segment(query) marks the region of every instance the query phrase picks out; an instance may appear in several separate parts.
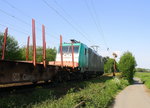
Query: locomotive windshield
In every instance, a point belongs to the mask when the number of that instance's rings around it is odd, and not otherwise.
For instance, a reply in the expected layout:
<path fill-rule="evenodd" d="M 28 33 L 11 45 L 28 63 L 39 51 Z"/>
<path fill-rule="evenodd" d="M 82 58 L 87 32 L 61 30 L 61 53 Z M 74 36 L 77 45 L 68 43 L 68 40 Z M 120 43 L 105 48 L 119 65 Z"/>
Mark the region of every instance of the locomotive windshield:
<path fill-rule="evenodd" d="M 62 47 L 63 53 L 72 53 L 72 46 L 64 46 Z M 74 53 L 78 53 L 79 47 L 80 46 L 74 46 Z M 60 50 L 59 51 L 60 53 Z"/>

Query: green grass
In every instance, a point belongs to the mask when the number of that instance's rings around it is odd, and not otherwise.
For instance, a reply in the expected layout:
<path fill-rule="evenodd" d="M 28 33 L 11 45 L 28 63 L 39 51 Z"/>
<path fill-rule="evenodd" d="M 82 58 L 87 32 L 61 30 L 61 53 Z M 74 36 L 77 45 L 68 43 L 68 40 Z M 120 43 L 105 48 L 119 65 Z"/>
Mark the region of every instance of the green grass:
<path fill-rule="evenodd" d="M 150 90 L 150 73 L 146 72 L 136 72 L 135 75 L 135 77 L 139 77 Z"/>
<path fill-rule="evenodd" d="M 7 96 L 1 98 L 0 101 L 0 108 L 46 108 L 73 108 L 74 106 L 82 101 L 85 101 L 85 105 L 81 107 L 90 108 L 106 108 L 113 100 L 115 95 L 121 90 L 128 85 L 128 82 L 127 81 L 122 79 L 118 80 L 119 79 L 113 79 L 112 77 L 104 76 L 102 77 L 101 77 L 93 79 L 86 81 L 75 82 L 60 84 L 59 87 L 53 88 L 48 88 L 38 87 L 36 88 L 32 91 L 28 93 L 14 93 Z"/>

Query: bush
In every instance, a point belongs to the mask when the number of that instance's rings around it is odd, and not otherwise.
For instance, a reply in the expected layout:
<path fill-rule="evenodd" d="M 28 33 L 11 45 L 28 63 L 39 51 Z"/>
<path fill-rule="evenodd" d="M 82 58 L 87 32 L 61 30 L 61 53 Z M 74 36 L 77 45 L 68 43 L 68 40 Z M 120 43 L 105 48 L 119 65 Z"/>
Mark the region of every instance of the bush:
<path fill-rule="evenodd" d="M 105 74 L 106 73 L 110 73 L 114 72 L 114 59 L 110 58 L 105 62 L 104 69 Z M 118 63 L 116 61 L 115 65 L 116 63 L 116 71 L 118 72 L 119 71 L 118 68 Z"/>
<path fill-rule="evenodd" d="M 114 70 L 114 66 L 113 68 L 114 63 L 114 59 L 109 58 L 106 63 L 105 62 L 104 69 L 105 73 L 112 73 Z"/>
<path fill-rule="evenodd" d="M 121 57 L 119 63 L 119 69 L 122 73 L 122 75 L 121 73 L 122 77 L 126 78 L 129 82 L 130 83 L 132 83 L 134 74 L 135 73 L 135 69 L 136 63 L 135 58 L 132 54 L 131 52 L 125 52 Z"/>

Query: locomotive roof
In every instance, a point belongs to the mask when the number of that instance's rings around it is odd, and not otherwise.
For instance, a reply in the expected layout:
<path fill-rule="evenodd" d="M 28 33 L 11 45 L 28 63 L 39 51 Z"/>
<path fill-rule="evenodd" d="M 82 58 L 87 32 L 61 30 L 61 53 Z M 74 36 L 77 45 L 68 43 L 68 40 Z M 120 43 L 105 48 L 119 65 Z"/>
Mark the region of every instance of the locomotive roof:
<path fill-rule="evenodd" d="M 84 44 L 80 42 L 76 42 L 78 43 L 73 43 L 74 46 L 78 46 L 83 45 L 89 49 L 90 49 L 97 55 L 103 57 L 91 48 Z M 63 43 L 62 46 L 71 46 L 73 44 L 71 43 Z"/>
<path fill-rule="evenodd" d="M 71 46 L 72 44 L 73 43 L 65 43 L 61 44 L 64 46 Z M 74 43 L 73 44 L 74 45 L 81 45 L 83 43 Z"/>

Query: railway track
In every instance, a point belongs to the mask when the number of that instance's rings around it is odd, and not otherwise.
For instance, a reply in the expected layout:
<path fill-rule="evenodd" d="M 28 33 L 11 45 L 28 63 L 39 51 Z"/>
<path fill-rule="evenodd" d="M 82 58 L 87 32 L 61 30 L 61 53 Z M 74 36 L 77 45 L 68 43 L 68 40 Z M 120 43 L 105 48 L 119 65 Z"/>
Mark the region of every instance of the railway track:
<path fill-rule="evenodd" d="M 50 82 L 46 83 L 43 81 L 39 82 L 36 84 L 31 83 L 33 82 L 25 83 L 11 84 L 4 85 L 0 85 L 0 97 L 7 96 L 5 95 L 15 94 L 22 93 L 31 92 L 37 88 L 51 88 L 56 86 L 56 84 Z"/>
<path fill-rule="evenodd" d="M 95 78 L 100 77 L 98 76 L 96 77 L 91 77 L 93 78 L 79 80 L 77 79 L 73 79 L 69 81 L 59 82 L 52 82 L 50 81 L 46 83 L 43 81 L 37 82 L 39 83 L 33 84 L 32 82 L 24 83 L 20 83 L 8 84 L 0 85 L 0 97 L 9 96 L 7 95 L 15 94 L 19 94 L 32 92 L 38 88 L 53 89 L 64 89 L 63 86 L 63 84 L 67 84 L 71 85 L 74 83 L 79 82 L 87 81 L 92 79 Z M 72 84 L 70 84 L 71 82 Z"/>

